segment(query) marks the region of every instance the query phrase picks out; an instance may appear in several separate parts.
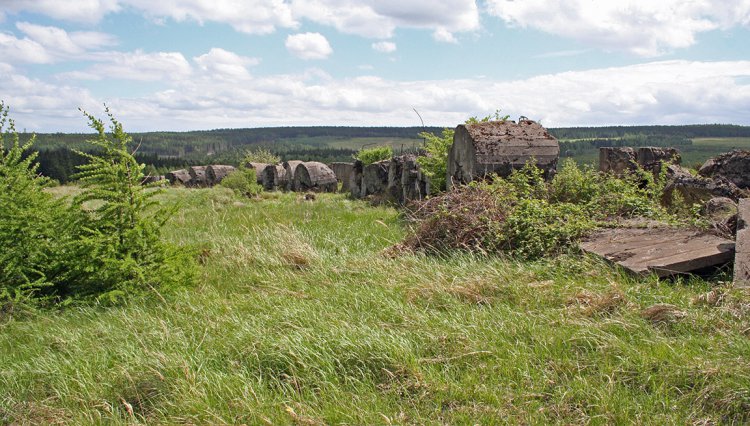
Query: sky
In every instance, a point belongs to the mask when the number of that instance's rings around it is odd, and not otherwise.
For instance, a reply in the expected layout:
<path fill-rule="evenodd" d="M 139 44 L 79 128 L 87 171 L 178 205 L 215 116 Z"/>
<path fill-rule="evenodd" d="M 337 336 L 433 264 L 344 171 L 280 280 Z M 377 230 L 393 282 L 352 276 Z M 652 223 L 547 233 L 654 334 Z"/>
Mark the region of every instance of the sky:
<path fill-rule="evenodd" d="M 728 123 L 750 125 L 750 0 L 136 0 L 0 0 L 0 99 L 9 107 L 18 129 L 39 132 L 87 132 L 87 122 L 79 108 L 102 117 L 105 103 L 127 131 L 190 130 L 308 125 L 385 126 L 454 126 L 473 116 L 487 116 L 498 110 L 514 119 L 523 115 L 550 127 L 615 125 Z"/>

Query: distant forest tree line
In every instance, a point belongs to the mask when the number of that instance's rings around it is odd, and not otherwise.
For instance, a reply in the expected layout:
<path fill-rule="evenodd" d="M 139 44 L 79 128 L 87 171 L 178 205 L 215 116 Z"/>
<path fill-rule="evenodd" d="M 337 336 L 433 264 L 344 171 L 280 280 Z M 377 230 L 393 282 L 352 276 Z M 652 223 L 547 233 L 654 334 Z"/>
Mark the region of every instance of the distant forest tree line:
<path fill-rule="evenodd" d="M 387 138 L 412 139 L 417 147 L 421 141 L 417 135 L 423 131 L 438 133 L 443 129 L 438 127 L 288 127 L 241 129 L 221 129 L 208 131 L 136 133 L 131 135 L 137 148 L 136 159 L 147 167 L 146 174 L 158 174 L 192 165 L 205 164 L 239 164 L 246 151 L 257 148 L 266 148 L 285 160 L 321 161 L 327 163 L 337 161 L 351 161 L 360 146 L 346 146 L 351 139 L 370 138 L 387 140 Z M 550 128 L 550 133 L 560 139 L 562 156 L 574 156 L 579 153 L 603 146 L 685 146 L 693 144 L 691 138 L 710 137 L 750 137 L 750 126 L 712 124 L 708 125 L 661 126 L 625 126 Z M 93 136 L 86 134 L 53 133 L 49 134 L 38 134 L 35 146 L 39 153 L 40 173 L 63 183 L 70 181 L 78 166 L 86 162 L 75 150 L 89 152 L 91 147 L 85 141 Z M 26 140 L 31 134 L 21 134 L 22 140 Z"/>

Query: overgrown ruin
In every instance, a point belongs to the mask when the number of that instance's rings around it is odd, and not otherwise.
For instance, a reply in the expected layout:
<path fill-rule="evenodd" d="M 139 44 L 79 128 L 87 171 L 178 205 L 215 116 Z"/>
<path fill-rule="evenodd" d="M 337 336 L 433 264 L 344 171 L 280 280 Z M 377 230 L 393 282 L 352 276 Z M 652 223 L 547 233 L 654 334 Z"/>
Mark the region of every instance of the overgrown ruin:
<path fill-rule="evenodd" d="M 542 126 L 535 121 L 524 119 L 517 123 L 513 121 L 493 121 L 459 125 L 455 131 L 453 144 L 448 155 L 447 174 L 447 185 L 449 190 L 453 185 L 468 183 L 492 174 L 507 178 L 513 170 L 522 168 L 527 162 L 532 161 L 542 170 L 546 180 L 555 174 L 560 151 L 558 141 Z"/>

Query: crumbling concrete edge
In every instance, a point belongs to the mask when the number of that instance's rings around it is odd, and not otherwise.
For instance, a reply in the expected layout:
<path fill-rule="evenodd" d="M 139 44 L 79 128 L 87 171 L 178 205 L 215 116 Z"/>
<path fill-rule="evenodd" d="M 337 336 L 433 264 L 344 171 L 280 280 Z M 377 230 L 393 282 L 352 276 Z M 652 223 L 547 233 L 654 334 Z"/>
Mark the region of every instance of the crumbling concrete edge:
<path fill-rule="evenodd" d="M 733 283 L 735 287 L 750 288 L 750 198 L 741 198 L 738 204 L 738 217 L 737 224 L 736 245 L 735 260 L 734 264 Z"/>

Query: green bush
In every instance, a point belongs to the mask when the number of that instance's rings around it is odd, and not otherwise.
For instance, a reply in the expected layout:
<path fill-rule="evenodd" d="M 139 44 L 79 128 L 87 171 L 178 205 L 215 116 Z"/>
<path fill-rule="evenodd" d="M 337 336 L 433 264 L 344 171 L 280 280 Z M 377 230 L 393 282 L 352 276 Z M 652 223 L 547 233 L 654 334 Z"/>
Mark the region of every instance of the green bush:
<path fill-rule="evenodd" d="M 103 122 L 92 115 L 84 112 L 91 126 L 98 134 L 96 139 L 90 141 L 100 154 L 79 153 L 90 161 L 81 167 L 76 177 L 85 191 L 74 199 L 74 204 L 83 214 L 78 229 L 76 253 L 79 257 L 73 266 L 77 276 L 70 284 L 68 290 L 76 299 L 94 298 L 111 302 L 123 297 L 143 294 L 176 287 L 192 282 L 195 274 L 195 263 L 189 253 L 163 241 L 161 237 L 161 228 L 173 212 L 159 207 L 153 197 L 161 191 L 152 189 L 162 182 L 146 186 L 142 186 L 144 165 L 138 163 L 128 149 L 131 137 L 123 131 L 122 126 L 107 109 L 110 125 L 110 134 L 106 133 Z M 90 209 L 86 205 L 97 206 Z"/>
<path fill-rule="evenodd" d="M 421 156 L 417 159 L 422 171 L 429 180 L 432 193 L 437 193 L 445 191 L 447 187 L 447 182 L 446 180 L 448 155 L 453 142 L 455 130 L 445 128 L 440 136 L 427 132 L 423 132 L 418 135 L 426 141 L 424 146 L 427 156 Z"/>
<path fill-rule="evenodd" d="M 376 162 L 391 159 L 393 156 L 393 151 L 391 146 L 380 146 L 378 147 L 368 148 L 362 149 L 355 155 L 355 159 L 361 161 L 364 165 L 368 165 Z"/>
<path fill-rule="evenodd" d="M 240 166 L 244 166 L 248 163 L 256 162 L 255 163 L 277 164 L 281 161 L 279 157 L 271 152 L 270 150 L 262 148 L 256 148 L 258 149 L 250 150 L 246 151 L 244 157 Z"/>
<path fill-rule="evenodd" d="M 0 220 L 0 295 L 0 302 L 11 300 L 43 299 L 50 293 L 50 289 L 61 281 L 64 269 L 61 259 L 70 240 L 67 230 L 71 222 L 69 212 L 63 201 L 55 199 L 43 190 L 49 181 L 37 174 L 36 153 L 29 153 L 34 141 L 34 137 L 24 144 L 20 143 L 13 121 L 8 118 L 8 108 L 0 101 Z"/>
<path fill-rule="evenodd" d="M 664 219 L 677 222 L 678 218 L 671 216 L 660 206 L 658 197 L 661 179 L 655 179 L 648 173 L 622 178 L 601 174 L 590 167 L 580 168 L 571 160 L 565 162 L 551 182 L 545 182 L 542 171 L 530 162 L 506 178 L 495 177 L 485 182 L 473 182 L 411 206 L 411 217 L 417 224 L 414 232 L 402 243 L 406 248 L 440 252 L 453 249 L 487 252 L 504 251 L 523 258 L 532 259 L 561 252 L 571 246 L 587 233 L 616 218 L 643 217 Z"/>
<path fill-rule="evenodd" d="M 157 192 L 140 184 L 143 178 L 143 165 L 139 165 L 127 149 L 130 138 L 107 110 L 112 125 L 110 135 L 106 134 L 101 121 L 85 113 L 99 136 L 92 142 L 101 154 L 83 154 L 90 162 L 80 168 L 79 181 L 85 190 L 69 204 L 64 200 L 56 200 L 43 191 L 46 180 L 37 175 L 34 154 L 24 156 L 34 140 L 20 146 L 12 121 L 1 142 L 9 138 L 13 141 L 6 154 L 4 143 L 0 165 L 0 243 L 3 249 L 0 255 L 0 300 L 39 303 L 67 303 L 85 300 L 113 302 L 125 297 L 153 293 L 192 282 L 195 275 L 195 262 L 190 253 L 164 242 L 160 233 L 161 227 L 172 212 L 160 208 L 153 199 Z M 0 130 L 7 122 L 7 108 L 0 107 L 3 112 Z"/>
<path fill-rule="evenodd" d="M 256 196 L 263 191 L 263 187 L 257 183 L 257 177 L 255 169 L 249 169 L 244 167 L 240 167 L 225 177 L 221 182 L 221 186 L 231 189 L 241 196 L 250 197 Z"/>

